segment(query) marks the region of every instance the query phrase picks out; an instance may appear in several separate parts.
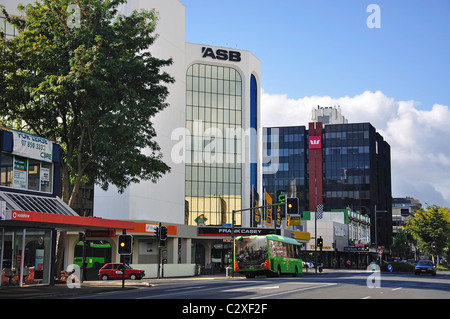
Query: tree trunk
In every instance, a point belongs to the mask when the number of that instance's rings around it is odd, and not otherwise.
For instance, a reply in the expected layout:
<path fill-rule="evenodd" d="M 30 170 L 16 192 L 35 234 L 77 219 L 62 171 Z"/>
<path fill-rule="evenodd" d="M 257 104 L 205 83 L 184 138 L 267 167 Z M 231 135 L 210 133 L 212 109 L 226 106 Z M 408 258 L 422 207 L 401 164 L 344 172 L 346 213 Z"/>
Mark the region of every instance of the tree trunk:
<path fill-rule="evenodd" d="M 64 231 L 58 231 L 57 235 L 56 248 L 55 259 L 56 257 L 55 264 L 55 279 L 59 279 L 61 270 L 63 265 L 64 252 L 65 248 L 65 244 L 66 232 Z M 70 195 L 70 181 L 68 169 L 63 164 L 61 168 L 62 176 L 62 200 L 67 203 Z"/>

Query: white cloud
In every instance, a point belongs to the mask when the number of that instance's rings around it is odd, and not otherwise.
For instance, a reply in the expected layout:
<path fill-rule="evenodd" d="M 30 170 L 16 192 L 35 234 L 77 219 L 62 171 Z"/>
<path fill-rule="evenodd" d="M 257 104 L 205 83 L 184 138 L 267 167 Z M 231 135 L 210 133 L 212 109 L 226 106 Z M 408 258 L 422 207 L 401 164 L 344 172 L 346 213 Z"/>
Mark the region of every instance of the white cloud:
<path fill-rule="evenodd" d="M 448 106 L 436 104 L 427 110 L 419 109 L 416 101 L 398 101 L 385 95 L 382 91 L 373 92 L 367 91 L 352 97 L 333 98 L 328 96 L 314 96 L 297 99 L 290 99 L 285 95 L 270 94 L 262 91 L 261 98 L 261 106 L 262 110 L 261 121 L 261 126 L 285 126 L 306 125 L 311 121 L 312 109 L 318 106 L 340 106 L 342 114 L 348 119 L 349 123 L 370 122 L 391 146 L 392 179 L 393 197 L 412 196 L 425 203 L 450 207 L 450 111 Z"/>

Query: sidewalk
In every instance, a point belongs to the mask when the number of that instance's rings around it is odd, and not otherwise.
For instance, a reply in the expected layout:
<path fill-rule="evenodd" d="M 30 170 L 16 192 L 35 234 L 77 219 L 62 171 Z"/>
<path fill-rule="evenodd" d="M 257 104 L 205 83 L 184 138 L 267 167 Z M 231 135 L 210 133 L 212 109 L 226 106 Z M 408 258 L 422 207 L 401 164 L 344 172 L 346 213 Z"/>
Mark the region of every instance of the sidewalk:
<path fill-rule="evenodd" d="M 96 281 L 85 281 L 78 287 L 69 288 L 66 284 L 56 284 L 52 286 L 46 285 L 41 286 L 3 287 L 0 290 L 0 299 L 36 299 L 59 298 L 81 295 L 85 295 L 120 290 L 122 290 L 122 280 L 114 280 L 102 281 L 98 280 Z M 144 280 L 125 280 L 124 289 L 132 289 L 152 287 L 151 280 L 153 279 Z"/>
<path fill-rule="evenodd" d="M 85 295 L 122 290 L 122 280 L 110 280 L 106 281 L 98 280 L 93 281 L 86 281 L 80 284 L 79 288 L 74 287 L 70 288 L 65 284 L 56 284 L 52 286 L 45 285 L 41 286 L 26 286 L 20 287 L 16 286 L 10 287 L 4 287 L 0 288 L 0 299 L 37 299 L 60 298 L 75 296 Z M 158 278 L 151 278 L 139 280 L 125 280 L 125 284 L 123 289 L 151 288 L 157 284 L 169 280 L 204 280 L 221 279 L 226 278 L 225 274 L 218 274 L 214 275 L 205 275 L 190 277 L 173 277 L 157 279 Z"/>

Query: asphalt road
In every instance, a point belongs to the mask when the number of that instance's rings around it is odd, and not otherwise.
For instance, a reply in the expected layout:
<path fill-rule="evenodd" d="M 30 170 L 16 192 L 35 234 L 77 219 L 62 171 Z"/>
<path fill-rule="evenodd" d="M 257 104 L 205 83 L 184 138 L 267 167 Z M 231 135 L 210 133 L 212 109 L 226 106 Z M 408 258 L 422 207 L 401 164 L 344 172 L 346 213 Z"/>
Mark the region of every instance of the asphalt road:
<path fill-rule="evenodd" d="M 114 291 L 100 294 L 77 296 L 78 299 L 130 299 L 143 300 L 156 299 L 173 300 L 177 299 L 185 301 L 190 300 L 242 300 L 248 302 L 255 299 L 260 303 L 265 300 L 272 301 L 278 299 L 380 299 L 450 299 L 450 274 L 439 274 L 435 276 L 416 276 L 412 274 L 398 274 L 363 272 L 342 272 L 334 271 L 315 275 L 311 274 L 303 274 L 296 278 L 285 276 L 278 278 L 271 278 L 259 277 L 252 279 L 248 279 L 241 277 L 232 278 L 216 277 L 218 278 L 166 279 L 154 282 L 148 287 L 122 291 Z"/>

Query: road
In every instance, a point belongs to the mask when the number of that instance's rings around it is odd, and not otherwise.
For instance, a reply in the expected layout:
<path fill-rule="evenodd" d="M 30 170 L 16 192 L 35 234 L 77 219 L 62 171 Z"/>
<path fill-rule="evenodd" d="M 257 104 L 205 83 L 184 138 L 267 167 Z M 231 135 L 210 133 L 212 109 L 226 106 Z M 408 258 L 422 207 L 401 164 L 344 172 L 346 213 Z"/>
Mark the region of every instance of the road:
<path fill-rule="evenodd" d="M 407 299 L 450 299 L 450 274 L 439 274 L 435 276 L 416 276 L 412 274 L 400 274 L 361 272 L 330 271 L 319 274 L 303 274 L 295 278 L 286 276 L 275 278 L 258 277 L 253 279 L 248 279 L 241 277 L 230 278 L 218 277 L 211 278 L 165 279 L 151 281 L 150 287 L 77 297 L 83 299 L 138 299 L 142 300 L 151 299 L 180 299 L 185 301 L 190 300 L 240 300 L 250 301 L 255 299 L 260 304 L 265 300 L 271 301 L 277 299 Z"/>

